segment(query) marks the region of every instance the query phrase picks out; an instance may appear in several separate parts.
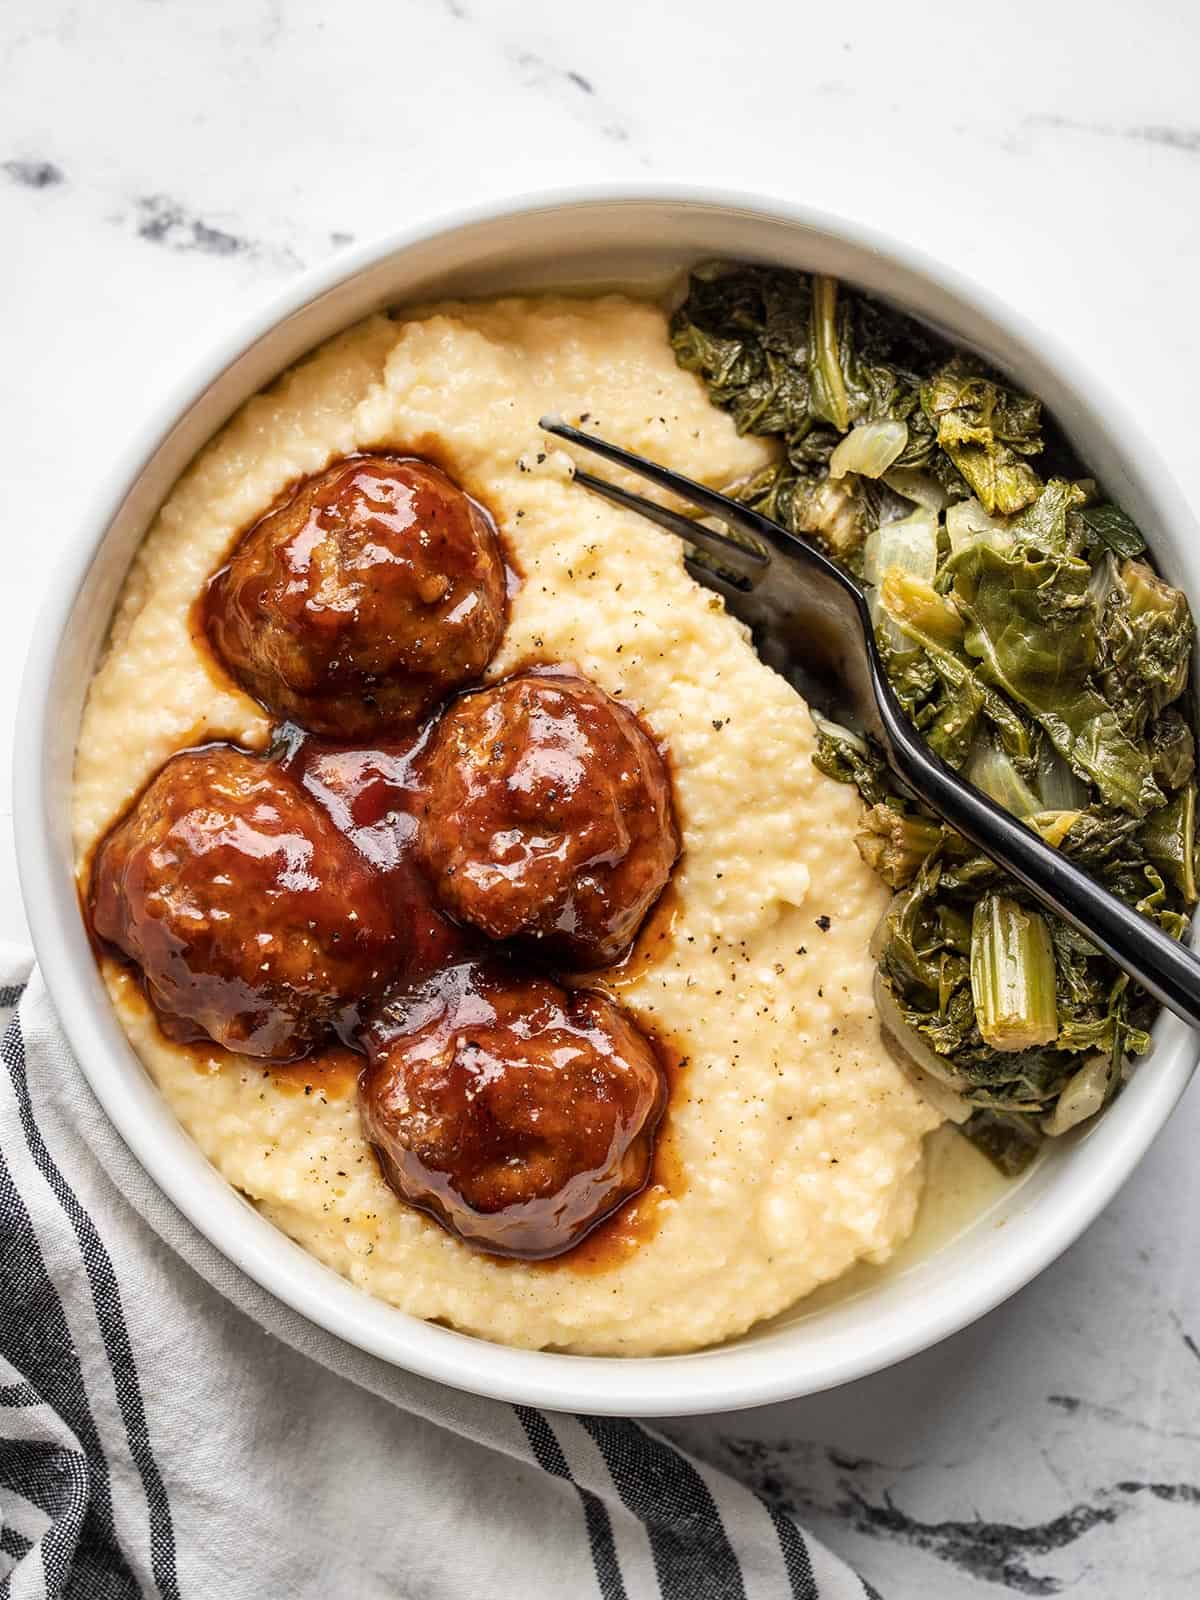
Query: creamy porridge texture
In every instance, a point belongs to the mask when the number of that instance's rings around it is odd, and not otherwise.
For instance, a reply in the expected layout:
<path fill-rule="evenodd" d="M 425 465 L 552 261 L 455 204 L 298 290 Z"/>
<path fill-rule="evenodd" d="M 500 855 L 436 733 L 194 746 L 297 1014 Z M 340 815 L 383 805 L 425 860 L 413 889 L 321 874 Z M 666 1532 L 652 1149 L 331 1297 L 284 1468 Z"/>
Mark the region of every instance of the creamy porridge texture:
<path fill-rule="evenodd" d="M 429 456 L 490 508 L 523 573 L 493 679 L 534 658 L 566 662 L 635 708 L 670 751 L 684 850 L 653 961 L 632 964 L 620 998 L 680 1052 L 654 1192 L 637 1204 L 647 1221 L 638 1244 L 537 1265 L 477 1255 L 392 1194 L 361 1135 L 352 1072 L 270 1068 L 241 1056 L 169 1043 L 125 970 L 105 964 L 114 1001 L 137 1050 L 186 1128 L 221 1172 L 288 1234 L 355 1283 L 410 1312 L 512 1344 L 624 1355 L 684 1350 L 734 1335 L 864 1260 L 883 1260 L 911 1230 L 921 1186 L 923 1136 L 937 1120 L 887 1056 L 877 1033 L 868 942 L 888 895 L 854 849 L 857 796 L 812 767 L 813 731 L 803 702 L 754 655 L 739 625 L 683 571 L 679 546 L 667 535 L 570 485 L 568 457 L 537 430 L 538 415 L 557 410 L 692 475 L 720 484 L 763 462 L 763 441 L 741 438 L 672 357 L 659 309 L 611 295 L 594 300 L 536 299 L 440 307 L 400 322 L 377 316 L 332 342 L 242 411 L 191 468 L 165 505 L 129 575 L 85 713 L 76 771 L 75 844 L 81 865 L 99 836 L 174 750 L 219 737 L 262 748 L 271 719 L 217 671 L 192 635 L 191 604 L 240 532 L 295 480 L 354 450 L 382 448 Z"/>

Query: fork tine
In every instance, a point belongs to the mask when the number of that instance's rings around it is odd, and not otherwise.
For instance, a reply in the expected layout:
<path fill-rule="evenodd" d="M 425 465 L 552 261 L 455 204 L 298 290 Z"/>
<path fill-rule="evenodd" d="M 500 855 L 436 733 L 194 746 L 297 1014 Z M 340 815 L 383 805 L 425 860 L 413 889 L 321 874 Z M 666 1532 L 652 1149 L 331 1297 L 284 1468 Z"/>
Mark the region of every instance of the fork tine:
<path fill-rule="evenodd" d="M 750 583 L 755 582 L 767 569 L 770 559 L 756 550 L 751 550 L 726 535 L 697 523 L 691 519 L 634 493 L 620 486 L 577 469 L 573 477 L 576 483 L 626 509 L 634 511 L 691 545 L 710 552 L 726 567 Z"/>
<path fill-rule="evenodd" d="M 770 555 L 762 550 L 754 515 L 729 497 L 623 448 L 573 427 L 556 417 L 543 416 L 539 424 L 544 431 L 589 451 L 644 478 L 710 515 L 715 516 L 751 539 L 755 550 L 762 552 L 757 560 L 737 541 L 725 539 L 724 545 L 739 551 L 745 559 L 748 555 L 755 565 L 763 567 L 769 564 Z M 634 508 L 644 512 L 648 502 L 639 502 Z"/>
<path fill-rule="evenodd" d="M 734 576 L 720 571 L 703 562 L 686 556 L 684 562 L 685 568 L 696 583 L 718 594 L 731 604 L 744 600 L 751 591 L 745 580 L 738 581 Z M 733 608 L 737 613 L 735 604 Z"/>

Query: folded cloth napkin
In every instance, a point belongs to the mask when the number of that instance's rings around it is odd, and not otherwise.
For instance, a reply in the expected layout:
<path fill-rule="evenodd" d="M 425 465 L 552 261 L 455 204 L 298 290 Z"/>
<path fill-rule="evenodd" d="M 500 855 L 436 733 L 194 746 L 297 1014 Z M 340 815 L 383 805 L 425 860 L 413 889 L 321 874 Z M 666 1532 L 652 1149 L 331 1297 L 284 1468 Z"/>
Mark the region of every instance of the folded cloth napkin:
<path fill-rule="evenodd" d="M 695 1461 L 636 1421 L 556 1414 L 465 1396 L 397 1370 L 324 1333 L 262 1290 L 208 1245 L 141 1171 L 107 1121 L 74 1063 L 30 957 L 0 949 L 0 1005 L 5 1009 L 0 1098 L 0 1598 L 259 1600 L 317 1596 L 325 1600 L 457 1600 L 484 1593 L 492 1600 L 662 1597 L 666 1600 L 861 1600 L 876 1593 L 791 1520 L 725 1475 Z"/>

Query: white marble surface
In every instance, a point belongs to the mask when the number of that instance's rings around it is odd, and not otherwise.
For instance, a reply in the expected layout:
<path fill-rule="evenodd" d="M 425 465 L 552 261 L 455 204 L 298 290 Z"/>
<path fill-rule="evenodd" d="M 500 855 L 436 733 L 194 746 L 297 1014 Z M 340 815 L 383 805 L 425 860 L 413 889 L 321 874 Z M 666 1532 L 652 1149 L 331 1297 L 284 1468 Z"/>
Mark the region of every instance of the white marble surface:
<path fill-rule="evenodd" d="M 1073 3 L 811 6 L 702 0 L 599 7 L 544 0 L 358 0 L 338 5 L 239 0 L 188 6 L 144 0 L 9 0 L 0 16 L 0 437 L 5 621 L 0 640 L 0 938 L 23 935 L 7 812 L 10 726 L 24 646 L 55 555 L 70 540 L 99 475 L 172 378 L 214 334 L 296 272 L 355 239 L 437 210 L 532 186 L 637 177 L 719 182 L 761 188 L 869 218 L 948 258 L 1078 345 L 1136 409 L 1187 490 L 1200 494 L 1195 392 L 1200 356 L 1195 287 L 1200 260 L 1200 13 L 1170 0 L 1120 8 Z M 1072 1594 L 1174 1600 L 1200 1591 L 1200 1091 L 1194 1090 L 1133 1181 L 1086 1237 L 1038 1282 L 969 1332 L 885 1375 L 806 1402 L 678 1426 L 690 1441 L 807 1516 L 890 1597 Z"/>

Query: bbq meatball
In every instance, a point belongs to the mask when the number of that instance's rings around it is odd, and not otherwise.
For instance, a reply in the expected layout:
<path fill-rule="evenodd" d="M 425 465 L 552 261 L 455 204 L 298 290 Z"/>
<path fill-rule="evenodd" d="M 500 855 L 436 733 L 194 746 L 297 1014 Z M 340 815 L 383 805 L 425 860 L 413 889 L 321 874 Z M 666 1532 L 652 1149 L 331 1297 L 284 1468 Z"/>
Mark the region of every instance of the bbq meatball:
<path fill-rule="evenodd" d="M 375 1147 L 388 1182 L 402 1199 L 430 1212 L 463 1241 L 493 1253 L 534 1259 L 560 1254 L 577 1242 L 593 1225 L 644 1186 L 649 1173 L 654 1133 L 665 1103 L 665 1082 L 651 1043 L 609 998 L 597 992 L 565 990 L 556 983 L 499 966 L 464 964 L 452 967 L 390 1009 L 368 1036 L 369 1063 L 359 1082 L 363 1130 Z"/>
<path fill-rule="evenodd" d="M 422 793 L 416 770 L 425 738 L 424 733 L 383 749 L 345 748 L 306 737 L 284 764 L 289 772 L 376 870 L 404 933 L 403 959 L 393 975 L 396 982 L 408 984 L 423 980 L 440 967 L 465 959 L 486 942 L 479 933 L 452 921 L 439 907 L 426 876 L 413 855 Z"/>
<path fill-rule="evenodd" d="M 661 755 L 632 712 L 591 683 L 567 672 L 534 671 L 461 698 L 446 712 L 435 733 L 428 758 L 426 812 L 418 847 L 436 893 L 451 914 L 496 939 L 536 940 L 543 954 L 584 967 L 612 963 L 630 946 L 648 910 L 666 883 L 679 851 L 667 769 Z"/>
<path fill-rule="evenodd" d="M 90 888 L 93 929 L 140 966 L 152 1002 L 168 1035 L 189 1041 L 206 1037 L 233 1051 L 274 1060 L 294 1059 L 353 1018 L 356 1002 L 381 990 L 390 978 L 397 954 L 396 923 L 374 871 L 319 807 L 274 764 L 230 746 L 213 746 L 177 755 L 166 764 L 126 817 L 107 835 L 96 855 Z"/>
<path fill-rule="evenodd" d="M 480 675 L 499 643 L 506 621 L 506 573 L 496 533 L 488 515 L 441 471 L 421 461 L 366 455 L 341 462 L 302 484 L 285 505 L 267 515 L 242 538 L 226 568 L 212 581 L 207 599 L 208 630 L 214 649 L 240 684 L 271 712 L 318 732 L 357 740 L 412 726 L 442 698 Z"/>

